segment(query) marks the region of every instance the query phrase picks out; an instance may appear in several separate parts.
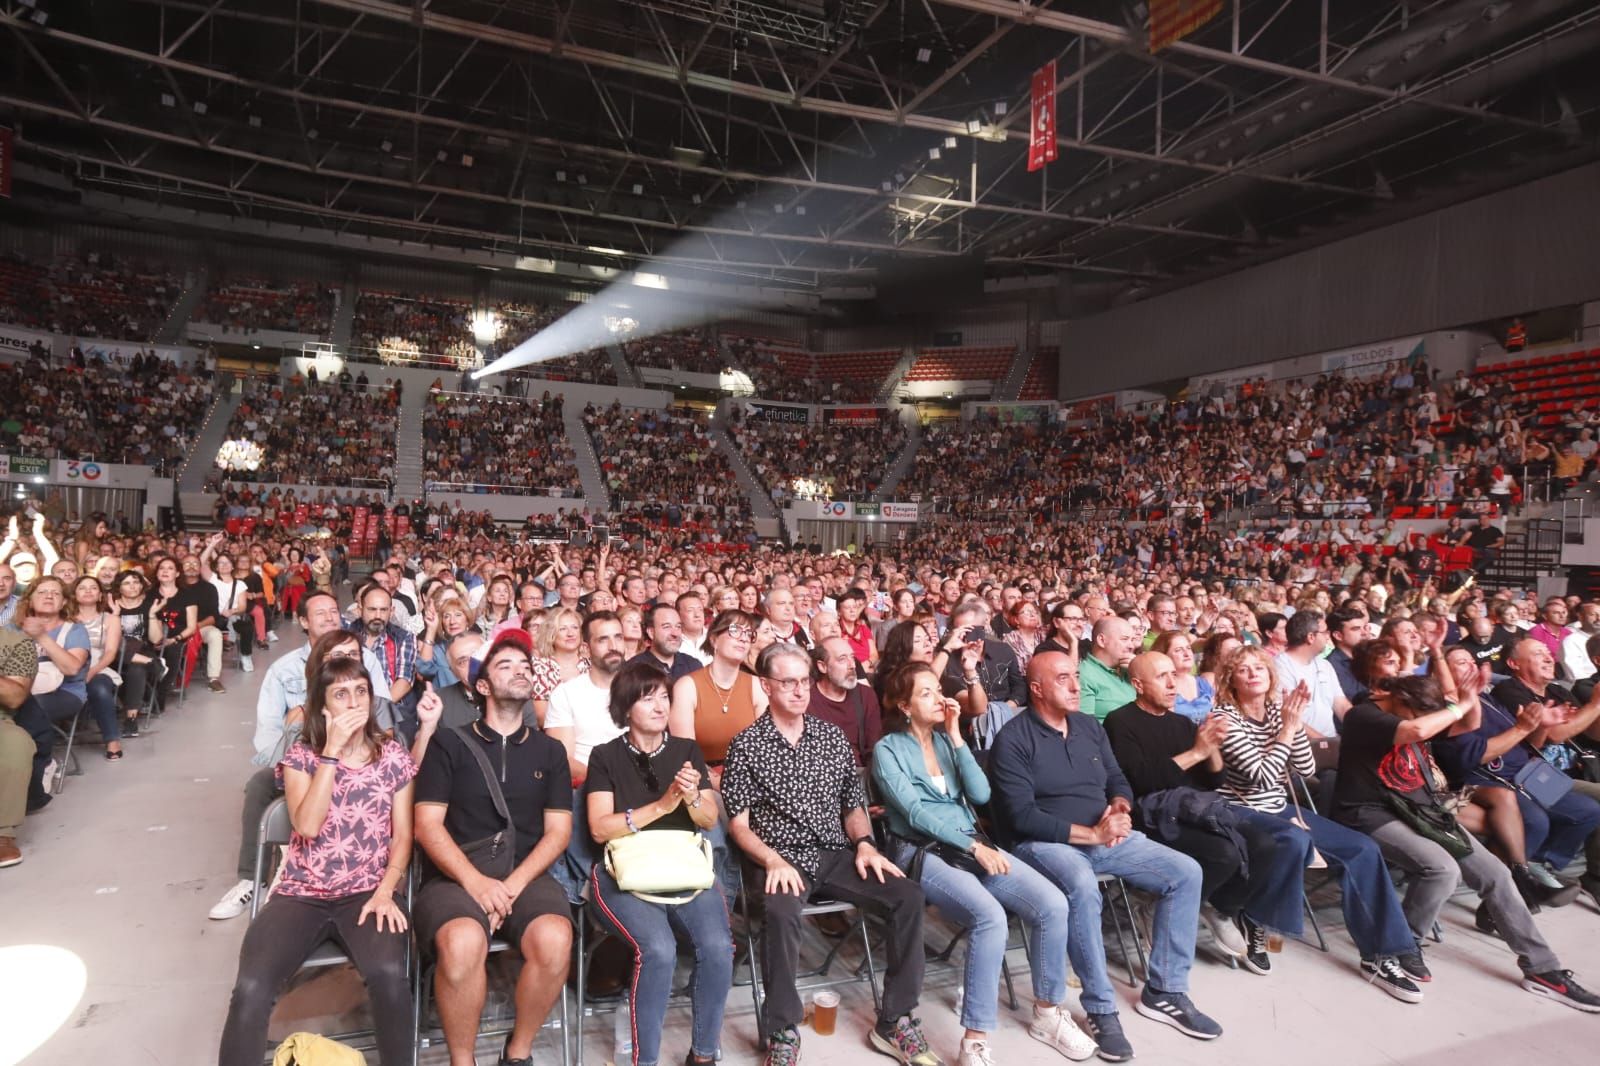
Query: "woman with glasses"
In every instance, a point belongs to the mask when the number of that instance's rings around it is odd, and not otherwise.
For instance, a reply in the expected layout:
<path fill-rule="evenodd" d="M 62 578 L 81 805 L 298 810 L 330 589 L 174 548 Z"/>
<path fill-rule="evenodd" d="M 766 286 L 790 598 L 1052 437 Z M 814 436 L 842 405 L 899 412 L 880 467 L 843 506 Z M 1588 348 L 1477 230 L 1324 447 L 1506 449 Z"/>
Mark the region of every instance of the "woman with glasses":
<path fill-rule="evenodd" d="M 610 684 L 609 709 L 614 723 L 626 733 L 591 750 L 586 787 L 587 814 L 592 838 L 599 844 L 663 829 L 702 833 L 718 825 L 718 807 L 708 767 L 695 740 L 669 733 L 669 675 L 650 662 L 624 665 Z M 622 890 L 603 863 L 596 862 L 590 876 L 599 913 L 633 948 L 636 969 L 629 993 L 634 1033 L 632 1066 L 656 1066 L 678 950 L 678 936 L 688 941 L 695 959 L 690 988 L 692 1003 L 691 1043 L 686 1066 L 715 1061 L 724 1010 L 732 979 L 733 951 L 726 906 L 717 892 L 702 891 L 686 902 L 671 904 L 645 899 Z"/>
<path fill-rule="evenodd" d="M 721 612 L 709 627 L 707 641 L 712 654 L 712 663 L 679 679 L 672 688 L 670 727 L 671 735 L 696 741 L 716 786 L 720 786 L 721 769 L 732 737 L 757 719 L 766 709 L 766 693 L 742 667 L 748 655 L 759 621 L 741 610 Z"/>
<path fill-rule="evenodd" d="M 1048 632 L 1033 650 L 1032 655 L 1047 652 L 1058 652 L 1076 658 L 1079 653 L 1080 642 L 1086 637 L 1087 619 L 1082 607 L 1070 600 L 1063 600 L 1050 607 L 1047 612 Z"/>

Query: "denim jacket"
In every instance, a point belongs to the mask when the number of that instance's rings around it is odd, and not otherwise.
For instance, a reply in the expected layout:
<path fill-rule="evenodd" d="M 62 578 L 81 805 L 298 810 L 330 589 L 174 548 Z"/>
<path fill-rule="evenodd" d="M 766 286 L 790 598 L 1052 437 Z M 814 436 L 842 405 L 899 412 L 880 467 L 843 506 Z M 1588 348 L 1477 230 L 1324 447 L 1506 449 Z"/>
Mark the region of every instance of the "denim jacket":
<path fill-rule="evenodd" d="M 968 745 L 956 749 L 942 733 L 934 734 L 935 753 L 945 779 L 946 793 L 938 791 L 926 770 L 920 742 L 907 731 L 884 736 L 874 748 L 873 775 L 885 806 L 890 832 L 910 840 L 933 839 L 965 850 L 970 847 L 976 827 L 970 805 L 988 802 L 991 786 Z"/>

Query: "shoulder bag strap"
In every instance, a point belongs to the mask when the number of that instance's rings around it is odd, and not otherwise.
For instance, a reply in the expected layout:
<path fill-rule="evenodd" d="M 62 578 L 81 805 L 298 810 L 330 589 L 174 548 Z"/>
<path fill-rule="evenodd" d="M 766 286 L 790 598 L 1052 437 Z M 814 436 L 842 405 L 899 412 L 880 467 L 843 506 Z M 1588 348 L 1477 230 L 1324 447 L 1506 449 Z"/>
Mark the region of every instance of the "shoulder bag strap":
<path fill-rule="evenodd" d="M 477 743 L 470 726 L 458 726 L 453 729 L 461 738 L 479 766 L 489 789 L 496 811 L 505 823 L 508 831 L 514 834 L 515 828 L 502 788 L 486 755 Z"/>

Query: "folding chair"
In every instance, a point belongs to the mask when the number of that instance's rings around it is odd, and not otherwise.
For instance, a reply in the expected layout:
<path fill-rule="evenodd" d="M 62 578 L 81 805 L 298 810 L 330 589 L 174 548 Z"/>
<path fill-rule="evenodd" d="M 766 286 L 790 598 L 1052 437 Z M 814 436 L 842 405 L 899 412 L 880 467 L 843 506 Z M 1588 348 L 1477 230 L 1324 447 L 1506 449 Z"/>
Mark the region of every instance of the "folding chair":
<path fill-rule="evenodd" d="M 1111 916 L 1118 943 L 1118 947 L 1128 971 L 1129 987 L 1138 988 L 1138 974 L 1144 974 L 1148 979 L 1148 965 L 1143 943 L 1127 885 L 1121 878 L 1108 874 L 1102 874 L 1097 877 L 1103 896 L 1109 905 L 1108 910 Z M 1128 955 L 1123 926 L 1124 918 L 1127 925 L 1127 934 L 1131 938 L 1139 970 L 1135 971 L 1133 959 Z M 1120 895 L 1121 914 L 1119 912 L 1117 895 Z"/>
<path fill-rule="evenodd" d="M 422 1049 L 443 1043 L 442 1029 L 429 1024 L 430 1006 L 432 1002 L 434 962 L 424 950 L 419 957 L 420 964 L 414 970 L 414 1005 L 413 1012 L 416 1028 L 416 1038 L 413 1042 L 413 1066 Z M 539 1031 L 554 1030 L 558 1032 L 563 1066 L 571 1066 L 573 1035 L 571 1029 L 567 989 L 564 983 L 560 990 L 559 1017 L 545 1020 Z M 513 945 L 497 933 L 489 938 L 488 953 L 490 957 L 511 950 Z M 505 1036 L 511 1032 L 511 1024 L 486 1027 L 480 1022 L 476 1038 Z M 581 1032 L 577 1036 L 581 1051 Z M 511 1017 L 514 1023 L 514 1001 Z"/>
<path fill-rule="evenodd" d="M 812 970 L 795 972 L 797 988 L 800 992 L 867 981 L 871 991 L 875 1011 L 881 1006 L 881 1000 L 871 943 L 863 911 L 854 904 L 822 898 L 802 906 L 801 917 L 811 919 L 828 914 L 848 915 L 851 920 L 851 933 L 860 937 L 865 963 L 849 976 L 829 977 L 830 970 L 849 938 L 843 937 L 827 951 L 821 964 Z M 758 1043 L 765 1041 L 764 1004 L 758 943 L 758 924 L 753 916 L 752 891 L 747 877 L 748 871 L 741 867 L 740 913 L 743 920 L 744 934 L 751 977 L 752 1000 L 756 1016 Z"/>
<path fill-rule="evenodd" d="M 292 835 L 292 826 L 286 800 L 280 797 L 272 802 L 261 818 L 253 876 L 254 886 L 250 906 L 250 920 L 255 919 L 270 889 L 268 850 L 288 846 Z M 325 968 L 345 964 L 351 961 L 334 941 L 327 940 L 317 946 L 302 964 L 301 970 Z M 370 1046 L 361 1049 L 368 1050 L 375 1046 L 375 1033 L 371 1030 L 361 1030 L 329 1037 L 336 1041 L 354 1046 L 359 1043 Z M 414 938 L 407 932 L 407 970 L 414 980 L 416 972 Z M 409 876 L 406 887 L 407 914 L 411 912 L 412 894 Z M 272 1057 L 269 1051 L 263 1060 L 270 1062 Z M 413 1066 L 415 1066 L 415 1044 L 413 1044 Z"/>
<path fill-rule="evenodd" d="M 65 725 L 52 720 L 51 727 L 58 741 L 64 742 L 65 750 L 61 758 L 57 761 L 56 780 L 53 786 L 53 792 L 59 794 L 64 788 L 66 778 L 70 776 L 80 776 L 83 772 L 74 747 L 77 731 L 82 720 L 89 711 L 85 702 Z"/>

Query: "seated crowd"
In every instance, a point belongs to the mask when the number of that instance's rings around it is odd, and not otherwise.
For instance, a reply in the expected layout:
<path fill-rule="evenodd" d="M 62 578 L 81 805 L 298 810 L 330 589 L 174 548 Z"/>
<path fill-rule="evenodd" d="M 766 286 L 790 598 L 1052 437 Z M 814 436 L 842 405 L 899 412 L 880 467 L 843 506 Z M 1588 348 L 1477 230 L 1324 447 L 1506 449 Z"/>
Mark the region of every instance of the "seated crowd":
<path fill-rule="evenodd" d="M 843 423 L 797 424 L 751 417 L 735 421 L 728 432 L 745 456 L 753 473 L 780 505 L 792 499 L 822 499 L 861 500 L 875 492 L 888 469 L 905 444 L 907 435 L 904 423 L 892 417 L 865 424 Z"/>
<path fill-rule="evenodd" d="M 624 527 L 641 522 L 683 535 L 686 529 L 694 540 L 744 544 L 753 539 L 749 504 L 726 460 L 714 446 L 703 418 L 659 409 L 624 408 L 618 403 L 603 409 L 588 405 L 583 416 L 615 511 L 621 512 Z"/>
<path fill-rule="evenodd" d="M 1433 505 L 1434 513 L 1505 514 L 1521 500 L 1525 480 L 1549 477 L 1560 459 L 1567 481 L 1595 475 L 1592 412 L 1575 412 L 1570 422 L 1550 434 L 1526 432 L 1533 409 L 1483 378 L 1442 381 L 1424 362 L 1396 365 L 1375 378 L 1334 374 L 1279 382 L 1251 381 L 1233 397 L 1191 398 L 1107 417 L 1091 424 L 1057 428 L 1030 423 L 983 422 L 930 429 L 901 491 L 935 498 L 943 508 L 961 512 L 975 506 L 1060 513 L 1071 507 L 1097 506 L 1198 517 L 1235 509 L 1274 510 L 1308 519 L 1357 519 L 1403 506 Z"/>
<path fill-rule="evenodd" d="M 136 341 L 151 341 L 166 321 L 183 289 L 182 278 L 163 266 L 132 261 L 104 253 L 89 253 L 81 257 L 64 256 L 48 261 L 34 261 L 13 252 L 0 254 L 0 322 L 76 338 Z"/>
<path fill-rule="evenodd" d="M 423 417 L 423 475 L 429 491 L 458 491 L 451 486 L 475 486 L 468 491 L 522 495 L 581 496 L 574 454 L 564 427 L 560 394 L 534 404 L 519 400 L 496 400 L 478 395 L 441 394 L 430 396 Z"/>
<path fill-rule="evenodd" d="M 622 347 L 629 364 L 638 367 L 650 367 L 701 374 L 719 374 L 728 367 L 719 346 L 704 329 L 687 329 L 628 341 Z"/>
<path fill-rule="evenodd" d="M 76 348 L 67 366 L 58 367 L 36 357 L 20 363 L 0 363 L 0 389 L 10 400 L 6 422 L 0 422 L 0 450 L 16 455 L 149 465 L 164 473 L 179 466 L 187 456 L 210 403 L 211 389 L 198 370 L 155 355 L 137 355 L 129 362 L 88 357 Z"/>
<path fill-rule="evenodd" d="M 225 333 L 250 334 L 260 330 L 271 330 L 325 336 L 329 333 L 339 298 L 338 291 L 332 286 L 308 281 L 291 281 L 245 276 L 231 276 L 215 283 L 193 315 L 194 320 L 222 326 Z"/>
<path fill-rule="evenodd" d="M 515 370 L 508 374 L 507 394 L 525 395 L 528 387 L 536 386 L 539 379 L 568 380 L 610 385 L 616 385 L 616 372 L 608 351 L 598 348 L 585 352 L 542 361 L 519 374 Z M 554 323 L 574 307 L 563 302 L 537 303 L 521 301 L 503 301 L 491 306 L 489 310 L 496 325 L 496 338 L 489 346 L 489 358 L 497 358 Z"/>
<path fill-rule="evenodd" d="M 797 347 L 772 343 L 761 339 L 725 333 L 725 340 L 737 367 L 749 374 L 756 396 L 769 400 L 802 403 L 822 403 L 827 394 L 819 380 L 814 359 L 809 352 Z"/>
<path fill-rule="evenodd" d="M 460 370 L 477 365 L 478 355 L 471 332 L 471 305 L 469 301 L 437 296 L 425 296 L 363 289 L 357 300 L 352 330 L 352 344 L 359 349 L 377 350 L 381 360 L 387 363 L 400 363 L 420 358 L 444 359 Z"/>
<path fill-rule="evenodd" d="M 251 442 L 259 448 L 259 455 L 238 457 L 220 469 L 220 480 L 312 484 L 393 485 L 399 398 L 392 387 L 375 388 L 365 383 L 365 372 L 355 384 L 341 386 L 314 380 L 269 378 L 249 382 L 226 431 L 226 440 Z"/>
<path fill-rule="evenodd" d="M 1352 973 L 1405 1005 L 1448 992 L 1450 972 L 1433 973 L 1424 941 L 1460 881 L 1480 897 L 1471 923 L 1509 946 L 1524 990 L 1589 1013 L 1600 1009 L 1541 932 L 1534 911 L 1600 900 L 1600 673 L 1600 604 L 1495 593 L 1273 581 L 1270 592 L 1196 580 L 1171 562 L 977 548 L 961 563 L 916 541 L 853 558 L 788 551 L 735 560 L 649 538 L 589 548 L 409 523 L 342 611 L 329 560 L 342 547 L 271 527 L 207 538 L 118 535 L 99 519 L 52 539 L 43 514 L 0 544 L 6 702 L 0 756 L 28 769 L 0 798 L 0 862 L 18 862 L 23 809 L 49 803 L 54 723 L 93 719 L 113 761 L 154 689 L 204 665 L 214 689 L 224 640 L 237 641 L 244 666 L 281 615 L 297 618 L 306 640 L 263 670 L 242 826 L 251 827 L 280 793 L 295 831 L 280 880 L 244 940 L 220 1061 L 260 1059 L 273 998 L 319 939 L 336 938 L 366 979 L 385 1061 L 410 1054 L 408 939 L 413 933 L 436 960 L 430 989 L 453 1060 L 469 1061 L 485 999 L 484 953 L 498 934 L 525 960 L 501 1062 L 524 1063 L 570 964 L 575 905 L 633 947 L 634 1062 L 656 1062 L 680 935 L 696 957 L 690 1060 L 715 1059 L 732 970 L 728 903 L 759 897 L 766 1062 L 792 1066 L 801 1051 L 795 967 L 803 902 L 824 893 L 872 912 L 889 957 L 872 1045 L 913 1066 L 944 1061 L 919 1027 L 926 906 L 967 932 L 958 1062 L 989 1066 L 1009 911 L 1026 924 L 1033 1002 L 1025 1031 L 1070 1059 L 1132 1057 L 1108 973 L 1101 879 L 1118 877 L 1136 897 L 1133 927 L 1149 940 L 1148 976 L 1134 1011 L 1203 1041 L 1224 1032 L 1188 995 L 1198 947 L 1238 960 L 1244 981 L 1274 973 L 1274 940 L 1303 933 L 1305 871 L 1326 869 L 1339 885 Z M 239 879 L 211 916 L 238 916 L 255 896 L 253 831 L 241 841 Z M 502 825 L 478 755 L 504 776 L 515 845 L 482 848 Z M 399 895 L 415 846 L 424 873 L 408 912 Z M 1068 967 L 1081 984 L 1078 1016 L 1068 1002 Z M 660 895 L 699 892 L 677 907 Z"/>

